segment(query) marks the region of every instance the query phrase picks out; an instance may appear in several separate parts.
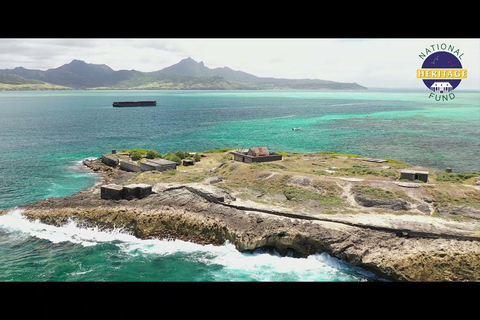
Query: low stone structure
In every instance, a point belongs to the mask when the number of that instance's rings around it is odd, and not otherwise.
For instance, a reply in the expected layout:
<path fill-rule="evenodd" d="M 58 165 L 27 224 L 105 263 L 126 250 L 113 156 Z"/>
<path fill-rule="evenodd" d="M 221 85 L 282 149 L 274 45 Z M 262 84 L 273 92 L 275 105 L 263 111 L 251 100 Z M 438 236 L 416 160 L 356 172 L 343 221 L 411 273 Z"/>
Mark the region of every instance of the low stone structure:
<path fill-rule="evenodd" d="M 144 198 L 148 196 L 152 193 L 152 185 L 139 183 L 141 184 L 136 184 L 135 189 L 136 187 L 136 197 L 140 199 Z"/>
<path fill-rule="evenodd" d="M 167 160 L 165 159 L 148 159 L 142 163 L 141 162 L 139 167 L 141 171 L 150 171 L 154 170 L 162 172 L 165 171 L 172 170 L 176 170 L 177 164 L 176 162 Z"/>
<path fill-rule="evenodd" d="M 140 166 L 132 162 L 123 160 L 120 160 L 120 169 L 125 171 L 136 172 L 140 172 L 142 171 Z"/>
<path fill-rule="evenodd" d="M 131 184 L 123 187 L 124 194 L 124 198 L 128 200 L 130 200 L 136 198 L 141 199 L 146 197 L 152 193 L 152 186 L 147 184 Z"/>
<path fill-rule="evenodd" d="M 195 163 L 195 161 L 191 159 L 183 159 L 182 162 L 183 166 L 193 166 Z"/>
<path fill-rule="evenodd" d="M 101 199 L 112 200 L 119 200 L 123 198 L 123 187 L 119 185 L 115 184 L 107 184 L 109 185 L 105 185 L 101 186 Z"/>
<path fill-rule="evenodd" d="M 429 172 L 425 171 L 411 170 L 406 170 L 406 169 L 400 171 L 400 179 L 405 179 L 414 181 L 415 180 L 419 180 L 424 182 L 428 182 L 428 178 Z"/>
<path fill-rule="evenodd" d="M 120 200 L 122 199 L 131 200 L 135 198 L 141 199 L 149 196 L 152 192 L 152 185 L 146 184 L 131 184 L 124 186 L 119 185 L 115 184 L 110 184 L 101 186 L 101 199 L 110 200 Z"/>
<path fill-rule="evenodd" d="M 266 147 L 257 147 L 251 148 L 246 152 L 242 151 L 235 151 L 229 152 L 234 155 L 234 160 L 247 163 L 276 161 L 282 160 L 282 155 L 277 154 L 269 151 Z"/>
<path fill-rule="evenodd" d="M 119 160 L 116 158 L 108 155 L 102 154 L 101 158 L 103 163 L 108 166 L 113 167 L 117 167 Z"/>

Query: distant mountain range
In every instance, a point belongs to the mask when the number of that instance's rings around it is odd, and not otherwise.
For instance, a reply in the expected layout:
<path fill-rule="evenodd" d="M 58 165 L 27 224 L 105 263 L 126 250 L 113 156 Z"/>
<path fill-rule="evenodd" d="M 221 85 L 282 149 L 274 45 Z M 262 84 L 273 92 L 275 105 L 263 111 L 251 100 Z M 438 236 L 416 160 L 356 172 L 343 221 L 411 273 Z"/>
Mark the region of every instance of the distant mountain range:
<path fill-rule="evenodd" d="M 105 64 L 90 64 L 80 60 L 74 60 L 69 63 L 53 69 L 49 69 L 45 71 L 28 69 L 17 67 L 13 69 L 0 69 L 0 89 L 5 88 L 13 90 L 26 87 L 30 88 L 49 84 L 47 88 L 70 89 L 213 89 L 257 90 L 280 89 L 313 90 L 365 90 L 368 89 L 356 83 L 345 83 L 316 79 L 287 79 L 267 77 L 260 77 L 241 71 L 233 70 L 227 67 L 211 69 L 205 66 L 203 62 L 199 62 L 187 57 L 176 64 L 154 72 L 142 72 L 134 70 L 123 70 L 115 71 Z"/>

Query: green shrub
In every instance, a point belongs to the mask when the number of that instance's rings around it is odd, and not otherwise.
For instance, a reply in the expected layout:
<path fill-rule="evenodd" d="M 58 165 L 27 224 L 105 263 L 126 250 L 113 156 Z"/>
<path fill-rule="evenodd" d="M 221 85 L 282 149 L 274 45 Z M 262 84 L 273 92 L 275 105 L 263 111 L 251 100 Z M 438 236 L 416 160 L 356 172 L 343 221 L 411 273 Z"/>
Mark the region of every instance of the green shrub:
<path fill-rule="evenodd" d="M 149 159 L 151 159 L 161 157 L 161 154 L 156 151 L 157 150 L 151 149 L 143 149 L 137 148 L 133 149 L 125 149 L 121 151 L 130 153 L 131 157 L 134 153 L 137 158 L 140 156 L 140 158 L 136 160 L 138 160 L 141 158 L 145 157 Z M 136 159 L 131 158 L 134 160 Z"/>
<path fill-rule="evenodd" d="M 181 161 L 182 159 L 175 154 L 171 153 L 167 153 L 164 157 L 164 159 L 171 161 L 173 161 L 177 163 L 179 165 L 180 165 L 182 161 Z"/>
<path fill-rule="evenodd" d="M 221 153 L 226 152 L 231 150 L 235 150 L 235 148 L 224 148 L 220 149 L 216 149 L 208 150 L 204 151 L 204 153 Z"/>
<path fill-rule="evenodd" d="M 145 155 L 149 149 L 142 149 L 137 148 L 133 149 L 125 149 L 120 152 L 127 152 L 131 154 L 135 152 L 138 153 L 139 153 L 143 156 L 145 156 Z"/>
<path fill-rule="evenodd" d="M 181 159 L 185 159 L 190 156 L 189 153 L 190 152 L 178 151 L 174 154 Z"/>
<path fill-rule="evenodd" d="M 146 155 L 145 155 L 147 159 L 161 158 L 160 157 L 162 156 L 155 150 L 151 149 L 146 152 Z"/>
<path fill-rule="evenodd" d="M 396 164 L 402 164 L 405 162 L 396 159 L 392 159 L 388 158 L 384 160 L 387 160 L 387 163 Z"/>
<path fill-rule="evenodd" d="M 437 176 L 437 181 L 443 181 L 458 182 L 462 182 L 466 180 L 476 176 L 480 176 L 480 172 L 463 172 L 461 173 L 442 173 Z"/>
<path fill-rule="evenodd" d="M 131 159 L 135 161 L 136 161 L 140 160 L 143 156 L 142 153 L 138 152 L 139 151 L 135 151 L 131 153 Z"/>
<path fill-rule="evenodd" d="M 337 153 L 333 153 L 328 156 L 331 158 L 338 156 L 341 156 L 351 158 L 363 158 L 363 156 L 359 155 L 351 154 Z"/>
<path fill-rule="evenodd" d="M 343 153 L 339 153 L 334 151 L 319 151 L 321 152 L 316 152 L 316 154 L 324 154 L 329 155 L 330 159 L 331 158 L 338 156 L 343 156 L 351 158 L 355 157 L 356 158 L 364 158 L 364 156 L 352 154 Z"/>
<path fill-rule="evenodd" d="M 195 153 L 194 158 L 195 162 L 199 162 L 201 159 L 201 155 L 199 153 Z"/>

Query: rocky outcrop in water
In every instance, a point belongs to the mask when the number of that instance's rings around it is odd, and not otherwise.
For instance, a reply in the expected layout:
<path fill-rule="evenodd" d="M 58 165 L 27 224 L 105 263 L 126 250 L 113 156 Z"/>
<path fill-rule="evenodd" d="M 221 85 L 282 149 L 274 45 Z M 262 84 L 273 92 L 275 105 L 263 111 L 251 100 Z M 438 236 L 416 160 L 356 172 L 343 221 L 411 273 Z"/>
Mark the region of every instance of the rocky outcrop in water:
<path fill-rule="evenodd" d="M 184 187 L 160 192 L 143 199 L 123 200 L 101 200 L 96 189 L 88 190 L 69 197 L 48 199 L 27 205 L 22 207 L 27 217 L 55 225 L 62 225 L 73 219 L 84 227 L 93 226 L 107 229 L 122 228 L 140 238 L 178 239 L 204 244 L 221 245 L 228 241 L 234 244 L 239 251 L 246 251 L 262 247 L 274 247 L 282 254 L 289 252 L 299 257 L 305 257 L 311 254 L 324 252 L 370 271 L 384 278 L 397 281 L 480 281 L 480 245 L 478 241 L 466 241 L 451 239 L 415 237 L 335 222 L 305 220 L 274 216 L 262 213 L 240 210 L 209 201 Z"/>
<path fill-rule="evenodd" d="M 395 216 L 373 214 L 310 215 L 279 212 L 269 207 L 263 208 L 234 204 L 235 198 L 227 191 L 217 187 L 222 178 L 200 183 L 171 183 L 164 185 L 155 185 L 149 197 L 117 200 L 101 200 L 100 185 L 67 197 L 47 199 L 19 207 L 29 219 L 38 219 L 46 224 L 63 225 L 73 219 L 81 226 L 105 229 L 122 229 L 140 238 L 180 239 L 201 244 L 223 245 L 227 240 L 242 252 L 264 247 L 274 247 L 282 254 L 290 254 L 301 257 L 324 252 L 370 271 L 383 278 L 396 281 L 480 281 L 480 236 L 475 236 L 476 224 L 467 224 L 468 228 L 460 229 L 454 224 L 425 217 L 424 224 L 418 216 L 400 220 Z M 93 170 L 101 174 L 105 183 L 122 183 L 131 178 L 133 173 L 113 169 L 94 160 L 84 162 Z M 393 201 L 386 203 L 360 196 L 355 198 L 359 205 L 386 206 L 393 210 L 404 204 Z M 312 182 L 295 177 L 292 182 L 308 187 Z"/>

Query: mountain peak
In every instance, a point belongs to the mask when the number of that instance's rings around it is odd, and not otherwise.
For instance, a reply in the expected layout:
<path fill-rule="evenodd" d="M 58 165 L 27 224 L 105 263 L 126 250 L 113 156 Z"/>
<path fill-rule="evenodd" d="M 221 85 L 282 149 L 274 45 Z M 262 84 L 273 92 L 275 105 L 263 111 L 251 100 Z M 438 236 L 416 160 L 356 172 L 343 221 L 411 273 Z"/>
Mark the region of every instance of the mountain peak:
<path fill-rule="evenodd" d="M 114 71 L 111 68 L 104 64 L 96 64 L 86 63 L 86 62 L 82 60 L 74 59 L 69 63 L 55 69 L 49 69 L 52 70 L 61 70 L 68 71 L 76 73 L 88 73 L 95 72 L 110 73 Z"/>
<path fill-rule="evenodd" d="M 190 57 L 187 58 L 183 59 L 178 63 L 190 63 L 194 64 L 193 63 L 197 64 L 199 63 L 192 58 Z"/>
<path fill-rule="evenodd" d="M 87 64 L 85 61 L 76 59 L 74 59 L 68 64 Z"/>
<path fill-rule="evenodd" d="M 209 68 L 205 66 L 203 61 L 199 62 L 195 61 L 192 57 L 188 57 L 173 65 L 165 68 L 156 72 L 158 74 L 170 74 L 190 76 L 199 77 L 211 77 L 215 75 Z"/>
<path fill-rule="evenodd" d="M 195 66 L 197 65 L 202 67 L 206 67 L 205 66 L 203 61 L 198 62 L 192 58 L 190 57 L 183 59 L 178 63 L 176 64 L 183 64 Z"/>

